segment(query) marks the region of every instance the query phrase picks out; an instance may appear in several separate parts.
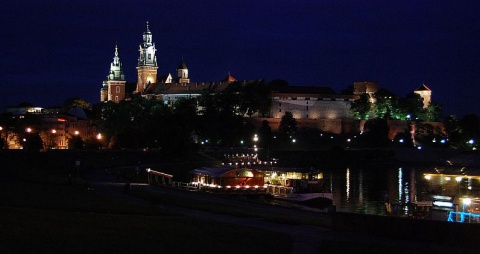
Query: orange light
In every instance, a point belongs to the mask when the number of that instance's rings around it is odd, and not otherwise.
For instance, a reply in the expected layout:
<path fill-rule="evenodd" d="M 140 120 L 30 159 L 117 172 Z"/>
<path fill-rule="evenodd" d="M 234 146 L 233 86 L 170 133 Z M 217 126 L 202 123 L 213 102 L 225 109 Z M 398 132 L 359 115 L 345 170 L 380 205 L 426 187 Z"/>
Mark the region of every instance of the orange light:
<path fill-rule="evenodd" d="M 57 121 L 60 122 L 66 122 L 66 119 L 62 118 L 58 118 Z"/>

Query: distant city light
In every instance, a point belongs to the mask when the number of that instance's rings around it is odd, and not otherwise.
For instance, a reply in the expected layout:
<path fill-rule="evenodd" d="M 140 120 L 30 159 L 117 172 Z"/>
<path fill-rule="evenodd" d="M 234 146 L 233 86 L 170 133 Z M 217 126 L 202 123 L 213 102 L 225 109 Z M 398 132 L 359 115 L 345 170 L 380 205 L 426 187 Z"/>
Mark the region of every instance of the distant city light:
<path fill-rule="evenodd" d="M 462 181 L 462 177 L 459 176 L 454 179 L 458 182 L 461 182 Z"/>
<path fill-rule="evenodd" d="M 444 140 L 443 138 L 440 142 L 443 144 L 447 143 L 446 142 L 445 138 Z"/>
<path fill-rule="evenodd" d="M 400 139 L 399 142 L 402 143 L 404 142 L 404 139 Z"/>
<path fill-rule="evenodd" d="M 470 144 L 474 144 L 474 140 L 472 139 L 467 142 Z"/>

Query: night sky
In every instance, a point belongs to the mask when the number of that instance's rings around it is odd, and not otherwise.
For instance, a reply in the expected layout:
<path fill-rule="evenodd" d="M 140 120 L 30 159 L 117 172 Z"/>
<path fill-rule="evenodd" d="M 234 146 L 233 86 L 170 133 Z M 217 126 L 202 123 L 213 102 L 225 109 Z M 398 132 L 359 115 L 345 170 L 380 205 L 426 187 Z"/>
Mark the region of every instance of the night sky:
<path fill-rule="evenodd" d="M 95 5 L 89 1 L 19 1 L 0 5 L 0 106 L 15 105 L 26 101 L 42 107 L 61 105 L 67 97 L 80 97 L 91 103 L 99 102 L 102 81 L 106 79 L 117 42 L 127 81 L 136 82 L 136 69 L 138 50 L 145 27 L 145 22 L 149 21 L 157 51 L 160 75 L 174 72 L 182 57 L 186 60 L 192 82 L 219 81 L 230 72 L 238 80 L 251 79 L 284 79 L 292 85 L 329 86 L 338 92 L 357 81 L 371 80 L 378 81 L 382 87 L 403 96 L 425 82 L 433 91 L 433 100 L 442 105 L 446 114 L 454 114 L 460 117 L 469 113 L 480 115 L 480 4 L 476 1 L 384 1 L 293 0 L 231 1 L 194 0 L 176 1 L 99 1 Z"/>

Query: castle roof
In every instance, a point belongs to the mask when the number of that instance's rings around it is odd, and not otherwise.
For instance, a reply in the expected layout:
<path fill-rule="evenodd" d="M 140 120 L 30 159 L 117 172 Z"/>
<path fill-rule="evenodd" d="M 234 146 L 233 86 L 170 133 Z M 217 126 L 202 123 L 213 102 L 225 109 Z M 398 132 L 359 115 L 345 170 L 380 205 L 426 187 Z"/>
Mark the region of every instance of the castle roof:
<path fill-rule="evenodd" d="M 427 86 L 424 84 L 421 85 L 421 86 L 414 90 L 417 91 L 431 91 L 431 89 Z"/>
<path fill-rule="evenodd" d="M 277 91 L 274 92 L 280 93 L 301 94 L 324 94 L 335 95 L 336 93 L 333 89 L 329 87 L 309 86 L 286 86 L 282 87 L 278 87 Z"/>
<path fill-rule="evenodd" d="M 222 78 L 222 82 L 233 82 L 237 81 L 234 77 L 230 75 L 230 72 L 223 80 Z"/>
<path fill-rule="evenodd" d="M 215 93 L 223 91 L 229 84 L 228 82 L 193 82 L 189 83 L 156 83 L 150 84 L 144 92 L 144 94 L 200 94 L 204 90 L 208 90 Z"/>
<path fill-rule="evenodd" d="M 183 58 L 182 59 L 178 67 L 176 68 L 179 69 L 188 69 L 185 62 Z"/>

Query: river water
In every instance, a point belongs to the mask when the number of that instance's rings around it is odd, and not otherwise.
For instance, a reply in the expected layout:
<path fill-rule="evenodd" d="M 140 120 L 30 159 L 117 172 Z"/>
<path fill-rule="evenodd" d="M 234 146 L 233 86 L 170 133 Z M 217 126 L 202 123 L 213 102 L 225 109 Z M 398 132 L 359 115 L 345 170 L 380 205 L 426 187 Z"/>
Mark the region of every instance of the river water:
<path fill-rule="evenodd" d="M 406 203 L 425 200 L 430 190 L 427 181 L 424 177 L 424 173 L 431 172 L 433 167 L 410 167 L 390 166 L 354 167 L 336 169 L 324 170 L 325 188 L 333 193 L 333 202 L 338 212 L 348 212 L 379 215 L 385 215 L 385 202 L 387 199 L 392 203 Z"/>

